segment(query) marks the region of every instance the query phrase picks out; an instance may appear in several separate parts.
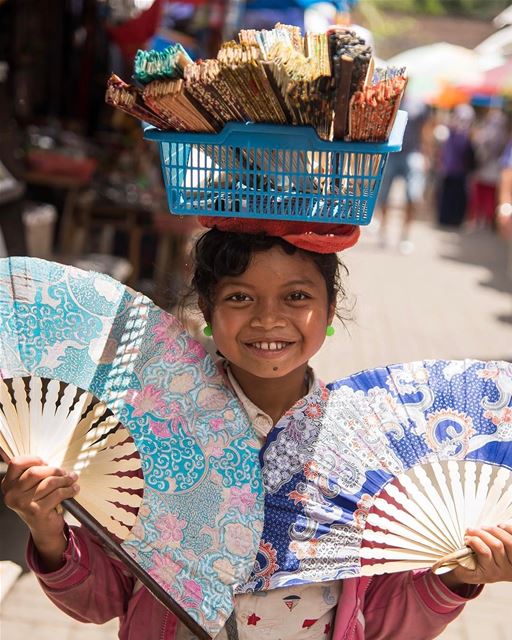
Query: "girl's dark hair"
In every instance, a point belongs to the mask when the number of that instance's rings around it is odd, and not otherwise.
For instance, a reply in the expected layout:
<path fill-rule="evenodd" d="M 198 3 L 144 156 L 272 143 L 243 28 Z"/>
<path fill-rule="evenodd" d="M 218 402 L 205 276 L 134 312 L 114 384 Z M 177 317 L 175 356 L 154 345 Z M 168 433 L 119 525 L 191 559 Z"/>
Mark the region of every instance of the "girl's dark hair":
<path fill-rule="evenodd" d="M 194 255 L 195 260 L 194 271 L 191 283 L 191 290 L 185 298 L 189 299 L 195 293 L 206 307 L 205 311 L 212 311 L 216 286 L 223 277 L 240 275 L 245 272 L 254 253 L 266 251 L 274 247 L 279 247 L 288 255 L 299 254 L 313 261 L 325 281 L 329 305 L 334 304 L 336 308 L 336 314 L 342 321 L 346 319 L 341 312 L 338 304 L 340 298 L 345 301 L 346 295 L 341 283 L 340 269 L 348 276 L 348 270 L 335 253 L 327 254 L 320 254 L 297 248 L 281 238 L 262 234 L 254 234 L 232 233 L 211 229 L 201 236 L 196 243 Z"/>

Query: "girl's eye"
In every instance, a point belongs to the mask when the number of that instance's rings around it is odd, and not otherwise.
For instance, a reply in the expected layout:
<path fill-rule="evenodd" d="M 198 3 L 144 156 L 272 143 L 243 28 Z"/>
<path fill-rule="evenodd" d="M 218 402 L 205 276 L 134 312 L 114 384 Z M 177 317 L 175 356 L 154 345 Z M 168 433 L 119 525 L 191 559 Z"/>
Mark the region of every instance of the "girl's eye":
<path fill-rule="evenodd" d="M 300 291 L 296 291 L 298 292 L 294 292 L 289 295 L 289 299 L 293 301 L 302 301 L 310 298 L 310 297 L 307 293 Z"/>
<path fill-rule="evenodd" d="M 240 302 L 245 302 L 249 300 L 250 299 L 248 295 L 243 293 L 237 293 L 231 295 L 227 297 L 227 301 Z"/>

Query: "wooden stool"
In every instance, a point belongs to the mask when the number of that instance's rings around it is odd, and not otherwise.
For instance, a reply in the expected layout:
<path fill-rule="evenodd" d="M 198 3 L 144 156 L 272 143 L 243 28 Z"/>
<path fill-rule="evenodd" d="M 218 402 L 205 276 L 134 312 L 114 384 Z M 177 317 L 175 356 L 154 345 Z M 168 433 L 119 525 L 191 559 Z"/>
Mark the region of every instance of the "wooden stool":
<path fill-rule="evenodd" d="M 140 276 L 141 256 L 141 243 L 144 233 L 152 231 L 152 213 L 144 208 L 120 205 L 104 204 L 97 202 L 91 192 L 87 192 L 80 200 L 75 210 L 75 227 L 68 248 L 69 254 L 76 256 L 84 253 L 88 242 L 94 237 L 97 253 L 106 255 L 112 253 L 112 242 L 116 231 L 121 231 L 125 233 L 128 239 L 127 258 L 131 266 L 131 274 L 126 282 L 131 286 L 135 286 Z"/>

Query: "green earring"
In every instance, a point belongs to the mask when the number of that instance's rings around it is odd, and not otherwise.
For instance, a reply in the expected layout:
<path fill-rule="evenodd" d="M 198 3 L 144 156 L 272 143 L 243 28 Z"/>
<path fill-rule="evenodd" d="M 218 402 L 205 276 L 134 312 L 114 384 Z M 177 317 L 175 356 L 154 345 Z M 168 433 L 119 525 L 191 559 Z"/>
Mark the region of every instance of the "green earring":
<path fill-rule="evenodd" d="M 330 337 L 334 335 L 335 331 L 334 327 L 332 325 L 328 325 L 326 328 L 326 336 Z"/>
<path fill-rule="evenodd" d="M 203 332 L 206 337 L 211 337 L 212 335 L 212 328 L 210 323 L 207 323 L 205 327 L 203 328 Z"/>

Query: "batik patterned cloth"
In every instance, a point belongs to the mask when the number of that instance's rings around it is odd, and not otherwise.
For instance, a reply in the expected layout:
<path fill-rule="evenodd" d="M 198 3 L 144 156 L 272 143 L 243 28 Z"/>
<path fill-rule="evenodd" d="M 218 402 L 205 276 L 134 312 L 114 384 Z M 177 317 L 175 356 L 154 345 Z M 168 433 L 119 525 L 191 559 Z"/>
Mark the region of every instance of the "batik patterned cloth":
<path fill-rule="evenodd" d="M 36 259 L 16 258 L 0 260 L 0 377 L 5 378 L 32 376 L 56 379 L 88 391 L 104 402 L 129 430 L 140 454 L 145 483 L 144 496 L 135 527 L 121 546 L 213 636 L 220 630 L 232 608 L 232 585 L 244 580 L 252 567 L 262 527 L 263 505 L 258 456 L 259 444 L 246 415 L 203 347 L 186 333 L 178 321 L 152 304 L 150 300 L 104 275 L 92 273 Z"/>
<path fill-rule="evenodd" d="M 460 361 L 424 361 L 363 372 L 314 391 L 291 408 L 269 434 L 260 455 L 265 491 L 265 524 L 253 574 L 239 592 L 266 590 L 299 584 L 326 581 L 361 575 L 360 549 L 367 515 L 378 492 L 396 476 L 415 466 L 441 460 L 474 460 L 512 468 L 512 365 L 505 362 Z"/>

